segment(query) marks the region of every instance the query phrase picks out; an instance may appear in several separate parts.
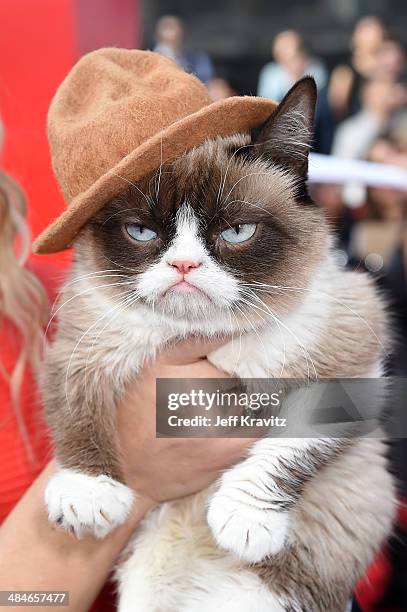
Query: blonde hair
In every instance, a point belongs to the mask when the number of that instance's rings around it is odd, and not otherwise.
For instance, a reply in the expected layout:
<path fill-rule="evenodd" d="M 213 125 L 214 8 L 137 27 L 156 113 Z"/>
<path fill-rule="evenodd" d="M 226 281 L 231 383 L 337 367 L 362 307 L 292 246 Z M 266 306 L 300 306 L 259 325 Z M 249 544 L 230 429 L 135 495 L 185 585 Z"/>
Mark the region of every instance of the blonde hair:
<path fill-rule="evenodd" d="M 21 406 L 21 390 L 24 374 L 28 366 L 34 375 L 38 374 L 41 362 L 43 341 L 43 332 L 48 318 L 49 308 L 47 295 L 39 279 L 25 267 L 30 251 L 31 239 L 29 230 L 25 220 L 26 201 L 22 190 L 14 180 L 0 169 L 0 328 L 7 319 L 16 329 L 20 337 L 20 348 L 18 356 L 11 370 L 7 370 L 0 357 L 0 375 L 5 378 L 9 386 L 12 405 L 19 429 L 30 460 L 34 463 L 35 459 L 24 421 Z"/>

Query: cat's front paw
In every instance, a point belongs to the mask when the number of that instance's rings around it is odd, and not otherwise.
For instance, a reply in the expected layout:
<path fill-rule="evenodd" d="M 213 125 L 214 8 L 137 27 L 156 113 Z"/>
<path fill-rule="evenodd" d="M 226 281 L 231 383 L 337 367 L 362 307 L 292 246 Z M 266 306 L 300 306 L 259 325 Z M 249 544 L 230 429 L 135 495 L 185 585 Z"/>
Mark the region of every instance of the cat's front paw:
<path fill-rule="evenodd" d="M 49 521 L 58 525 L 80 537 L 86 533 L 90 533 L 99 538 L 103 538 L 112 530 L 119 525 L 124 523 L 130 511 L 134 498 L 134 493 L 128 487 L 105 475 L 95 476 L 88 475 L 68 469 L 62 469 L 50 479 L 45 491 L 45 500 L 48 510 Z"/>
<path fill-rule="evenodd" d="M 209 502 L 207 519 L 216 541 L 220 547 L 229 551 L 241 559 L 249 563 L 258 563 L 267 557 L 278 554 L 284 547 L 287 537 L 289 523 L 288 512 L 281 512 L 265 507 L 261 508 L 250 501 L 251 497 L 235 488 L 231 489 L 222 486 Z"/>

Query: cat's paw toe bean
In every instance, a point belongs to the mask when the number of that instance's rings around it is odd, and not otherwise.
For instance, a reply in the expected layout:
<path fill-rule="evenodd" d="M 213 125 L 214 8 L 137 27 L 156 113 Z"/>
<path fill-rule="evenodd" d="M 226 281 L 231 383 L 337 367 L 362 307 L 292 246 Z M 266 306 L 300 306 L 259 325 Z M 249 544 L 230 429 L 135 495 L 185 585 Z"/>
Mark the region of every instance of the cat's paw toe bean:
<path fill-rule="evenodd" d="M 91 476 L 68 469 L 61 469 L 48 483 L 45 493 L 45 499 L 48 510 L 49 521 L 80 537 L 86 533 L 91 533 L 99 538 L 105 537 L 112 529 L 125 522 L 131 508 L 134 498 L 133 492 L 126 486 L 105 475 Z"/>
<path fill-rule="evenodd" d="M 220 489 L 210 501 L 207 519 L 210 527 L 219 546 L 231 552 L 242 560 L 251 563 L 259 562 L 267 557 L 277 554 L 282 550 L 286 542 L 289 523 L 288 512 L 276 512 L 275 510 L 256 507 L 248 501 L 237 499 L 237 490 L 229 492 Z"/>

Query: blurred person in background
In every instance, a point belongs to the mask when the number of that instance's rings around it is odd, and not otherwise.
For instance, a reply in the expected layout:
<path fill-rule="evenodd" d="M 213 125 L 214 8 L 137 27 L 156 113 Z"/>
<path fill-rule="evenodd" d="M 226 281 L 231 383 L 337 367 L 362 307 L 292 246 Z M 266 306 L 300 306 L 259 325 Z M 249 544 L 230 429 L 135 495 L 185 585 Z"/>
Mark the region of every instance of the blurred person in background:
<path fill-rule="evenodd" d="M 385 33 L 379 26 L 380 22 L 370 19 L 362 20 L 362 33 L 370 31 L 370 36 L 365 35 L 370 45 L 365 45 L 370 51 L 365 66 L 371 77 L 366 80 L 360 80 L 358 98 L 359 110 L 338 125 L 334 135 L 332 147 L 332 154 L 339 157 L 354 159 L 365 159 L 374 143 L 381 135 L 393 130 L 397 131 L 406 119 L 407 87 L 402 78 L 405 70 L 405 62 L 404 53 L 396 41 L 384 40 L 379 37 L 379 32 Z M 351 207 L 356 208 L 363 206 L 366 202 L 367 197 L 366 190 L 363 185 L 356 183 L 350 183 L 344 186 L 343 193 L 344 202 Z M 383 159 L 386 164 L 391 160 Z M 389 153 L 388 147 L 385 151 Z"/>
<path fill-rule="evenodd" d="M 379 78 L 387 78 L 393 82 L 398 83 L 405 83 L 406 79 L 406 58 L 405 51 L 399 42 L 394 39 L 389 38 L 384 40 L 378 49 L 376 57 L 376 65 L 373 69 L 373 74 Z"/>
<path fill-rule="evenodd" d="M 384 187 L 375 187 L 368 190 L 368 198 L 370 217 L 374 214 L 376 218 L 383 220 L 402 223 L 406 217 L 407 209 L 407 193 Z M 401 151 L 396 140 L 389 134 L 380 137 L 372 144 L 368 153 L 367 159 L 374 162 L 398 166 L 407 169 L 407 151 Z"/>
<path fill-rule="evenodd" d="M 300 34 L 293 30 L 288 30 L 280 33 L 276 36 L 272 44 L 272 54 L 274 61 L 265 65 L 260 72 L 257 92 L 259 96 L 265 97 L 279 102 L 290 88 L 297 80 L 306 75 L 310 75 L 314 77 L 318 88 L 321 89 L 325 86 L 327 79 L 326 69 L 320 60 L 311 56 L 306 49 L 304 42 Z"/>
<path fill-rule="evenodd" d="M 356 159 L 364 159 L 372 144 L 380 134 L 389 130 L 404 117 L 407 100 L 407 90 L 404 84 L 396 82 L 390 78 L 381 77 L 372 79 L 363 85 L 361 93 L 361 107 L 359 111 L 338 125 L 335 134 L 332 149 L 332 154 L 341 157 Z"/>
<path fill-rule="evenodd" d="M 158 20 L 155 29 L 155 38 L 156 44 L 153 50 L 173 60 L 187 72 L 195 74 L 203 83 L 208 84 L 214 75 L 214 70 L 212 62 L 209 56 L 203 52 L 190 52 L 185 49 L 185 28 L 182 20 L 175 16 L 169 15 L 165 15 Z"/>
<path fill-rule="evenodd" d="M 388 133 L 381 136 L 373 143 L 368 154 L 368 158 L 372 161 L 398 166 L 407 170 L 407 111 L 396 123 Z"/>
<path fill-rule="evenodd" d="M 348 254 L 352 228 L 355 221 L 349 208 L 344 205 L 342 194 L 342 186 L 337 184 L 317 183 L 312 183 L 310 186 L 310 193 L 313 200 L 316 204 L 322 208 L 335 236 L 335 244 L 337 259 L 338 263 L 344 266 L 348 264 L 349 258 Z"/>
<path fill-rule="evenodd" d="M 305 46 L 304 41 L 299 33 L 293 30 L 288 30 L 280 33 L 276 36 L 272 44 L 272 54 L 275 61 L 267 64 L 261 70 L 259 77 L 257 95 L 280 102 L 292 85 L 306 74 L 314 77 L 318 90 L 318 96 L 316 113 L 315 132 L 313 144 L 313 150 L 319 153 L 328 154 L 331 150 L 334 128 L 334 124 L 326 93 L 327 72 L 321 60 L 310 55 Z"/>
<path fill-rule="evenodd" d="M 339 65 L 332 71 L 328 88 L 328 97 L 331 108 L 337 121 L 357 112 L 361 106 L 361 90 L 364 80 L 374 77 L 377 66 L 377 54 L 386 37 L 386 29 L 383 23 L 378 17 L 370 16 L 365 16 L 356 23 L 351 42 L 351 57 L 348 65 Z"/>
<path fill-rule="evenodd" d="M 207 85 L 208 89 L 208 93 L 213 101 L 217 101 L 228 97 L 237 95 L 237 93 L 231 86 L 229 82 L 225 79 L 220 77 L 212 78 Z"/>

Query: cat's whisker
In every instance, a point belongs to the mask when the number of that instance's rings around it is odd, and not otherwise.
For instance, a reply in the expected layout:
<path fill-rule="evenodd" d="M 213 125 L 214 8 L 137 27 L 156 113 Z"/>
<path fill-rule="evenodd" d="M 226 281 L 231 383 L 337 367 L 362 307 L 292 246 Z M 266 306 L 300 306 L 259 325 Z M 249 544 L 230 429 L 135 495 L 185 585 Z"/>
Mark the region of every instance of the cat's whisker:
<path fill-rule="evenodd" d="M 231 163 L 238 152 L 244 149 L 249 148 L 263 147 L 273 142 L 274 138 L 268 138 L 270 139 L 263 140 L 259 143 L 248 143 L 237 148 L 233 153 L 228 162 L 225 173 L 223 177 L 221 176 L 216 202 L 218 206 L 220 198 L 223 194 L 224 188 L 226 181 L 227 176 Z M 298 156 L 304 157 L 308 157 L 300 152 Z M 296 179 L 292 178 L 293 182 Z M 299 143 L 302 145 L 305 143 Z M 225 199 L 227 200 L 228 195 Z"/>
<path fill-rule="evenodd" d="M 115 273 L 118 271 L 115 269 L 108 269 L 99 271 L 95 272 L 91 272 L 80 276 L 75 276 L 75 278 L 69 281 L 64 283 L 64 289 L 62 289 L 57 293 L 54 301 L 51 308 L 51 312 L 53 312 L 56 305 L 65 288 L 71 286 L 76 283 L 89 278 L 103 278 L 107 277 L 116 276 L 116 274 L 105 274 L 110 272 Z M 125 275 L 120 275 L 124 278 L 128 277 Z"/>
<path fill-rule="evenodd" d="M 102 317 L 102 319 L 109 314 L 110 310 L 102 315 L 91 325 L 87 329 L 81 336 L 77 342 L 70 356 L 66 372 L 65 381 L 65 396 L 69 412 L 72 414 L 71 408 L 68 395 L 68 382 L 71 365 L 74 355 L 80 345 L 84 339 L 88 334 L 100 321 Z M 118 307 L 116 304 L 113 310 Z"/>
<path fill-rule="evenodd" d="M 102 277 L 106 276 L 119 276 L 117 269 L 114 268 L 92 272 L 82 275 L 76 276 L 70 281 L 64 284 L 65 288 L 83 280 L 100 276 Z M 126 277 L 126 275 L 119 275 L 123 277 Z"/>
<path fill-rule="evenodd" d="M 279 374 L 279 378 L 282 378 L 285 369 L 286 361 L 286 343 L 284 334 L 278 321 L 277 320 L 275 321 L 278 327 L 280 335 L 283 345 L 283 360 L 281 369 Z M 249 289 L 241 289 L 241 292 L 248 297 L 252 298 L 257 296 Z M 258 314 L 257 316 L 259 316 L 262 321 L 267 324 L 267 322 L 262 316 Z"/>
<path fill-rule="evenodd" d="M 87 397 L 87 373 L 89 362 L 89 357 L 92 352 L 97 340 L 106 329 L 123 311 L 125 309 L 140 299 L 135 293 L 134 290 L 128 290 L 123 294 L 122 298 L 117 305 L 99 318 L 97 322 L 100 322 L 107 316 L 112 312 L 112 315 L 107 322 L 94 338 L 92 344 L 87 352 L 87 356 L 85 366 L 85 400 Z M 113 313 L 117 310 L 116 314 Z"/>
<path fill-rule="evenodd" d="M 155 197 L 157 202 L 158 201 L 160 186 L 161 180 L 161 176 L 163 161 L 163 144 L 162 137 L 161 135 L 160 148 L 160 162 L 158 180 Z"/>
<path fill-rule="evenodd" d="M 244 289 L 240 286 L 240 293 L 248 298 L 252 298 L 257 296 L 250 291 L 250 289 Z M 278 324 L 280 335 L 281 337 L 283 342 L 284 348 L 283 365 L 282 370 L 284 370 L 286 353 L 286 348 L 284 335 L 283 335 L 280 327 Z M 263 323 L 267 324 L 267 321 L 258 313 L 256 313 Z M 281 372 L 280 375 L 281 377 Z"/>
<path fill-rule="evenodd" d="M 316 380 L 318 380 L 318 376 L 316 368 L 314 363 L 309 353 L 305 347 L 303 343 L 300 342 L 298 338 L 290 328 L 285 324 L 279 318 L 275 313 L 273 313 L 267 304 L 257 296 L 254 297 L 268 310 L 265 310 L 243 298 L 240 299 L 249 306 L 260 311 L 269 316 L 276 322 L 278 321 L 281 326 L 292 336 L 302 351 L 307 365 L 307 376 L 310 381 L 310 375 L 309 362 L 311 362 L 314 372 Z"/>
<path fill-rule="evenodd" d="M 278 327 L 283 344 L 283 360 L 281 369 L 279 374 L 279 378 L 282 378 L 284 373 L 286 362 L 286 345 L 285 336 L 281 328 L 281 326 L 278 320 L 276 318 L 276 323 Z"/>
<path fill-rule="evenodd" d="M 113 312 L 122 306 L 126 306 L 131 300 L 135 295 L 135 289 L 129 289 L 122 294 L 117 304 L 99 317 L 95 323 L 100 323 Z M 91 348 L 92 349 L 97 340 L 113 319 L 109 319 L 108 323 L 93 337 L 93 342 Z"/>
<path fill-rule="evenodd" d="M 126 182 L 138 191 L 143 197 L 146 201 L 149 207 L 149 208 L 154 207 L 154 203 L 152 199 L 143 192 L 136 184 L 132 182 L 128 179 L 114 172 L 115 176 L 116 176 Z"/>
<path fill-rule="evenodd" d="M 390 356 L 387 350 L 371 326 L 362 315 L 352 309 L 348 304 L 336 297 L 330 294 L 317 289 L 313 289 L 301 287 L 297 287 L 276 285 L 271 285 L 255 281 L 254 283 L 249 285 L 259 291 L 267 292 L 269 289 L 273 289 L 285 291 L 300 292 L 310 292 L 319 294 L 338 303 L 340 305 L 348 310 L 362 322 L 363 322 L 376 340 L 386 356 Z"/>
<path fill-rule="evenodd" d="M 101 254 L 105 260 L 116 267 L 116 271 L 118 269 L 124 271 L 130 272 L 132 274 L 136 274 L 137 272 L 138 271 L 133 268 L 131 268 L 123 265 L 107 257 L 105 253 Z"/>
<path fill-rule="evenodd" d="M 217 198 L 216 203 L 218 206 L 220 198 L 223 194 L 223 192 L 228 172 L 231 163 L 237 153 L 241 150 L 248 147 L 254 145 L 246 144 L 248 145 L 243 145 L 234 151 L 228 162 L 225 173 L 223 179 L 221 175 L 221 180 L 219 186 Z"/>
<path fill-rule="evenodd" d="M 265 307 L 269 310 L 270 314 L 278 326 L 280 326 L 287 330 L 288 332 L 294 339 L 302 351 L 303 352 L 307 367 L 307 374 L 308 382 L 310 379 L 310 370 L 309 363 L 310 361 L 314 372 L 315 377 L 318 381 L 318 374 L 314 363 L 309 352 L 305 347 L 303 343 L 301 343 L 296 335 L 287 325 L 283 323 L 279 317 L 274 313 L 271 310 L 266 303 L 261 300 L 256 296 L 260 302 Z"/>
<path fill-rule="evenodd" d="M 237 326 L 237 330 L 239 333 L 239 352 L 234 365 L 233 369 L 235 370 L 237 366 L 237 364 L 240 360 L 242 349 L 242 336 L 243 332 L 240 324 L 235 313 L 234 312 L 232 306 L 228 306 L 227 310 L 230 318 L 230 326 L 232 331 L 234 329 L 234 325 L 232 323 L 232 316 L 234 317 L 236 328 Z M 231 341 L 233 346 L 234 342 L 234 336 L 232 335 Z"/>
<path fill-rule="evenodd" d="M 259 340 L 261 345 L 262 345 L 264 351 L 264 355 L 267 356 L 267 353 L 265 345 L 263 340 L 259 333 L 259 332 L 253 324 L 242 308 L 240 308 L 238 304 L 235 304 L 235 307 L 245 319 L 249 324 L 249 325 Z M 268 364 L 267 362 L 266 366 L 267 372 L 268 370 Z"/>
<path fill-rule="evenodd" d="M 236 186 L 242 181 L 252 176 L 264 175 L 268 176 L 270 172 L 266 172 L 262 171 L 264 172 L 252 172 L 245 175 L 237 180 L 232 187 L 225 198 L 224 198 L 222 203 L 226 203 L 230 195 Z"/>
<path fill-rule="evenodd" d="M 231 204 L 236 203 L 241 203 L 246 204 L 254 208 L 256 208 L 266 213 L 272 217 L 275 218 L 276 216 L 268 210 L 267 209 L 248 201 L 244 200 L 231 200 L 226 205 L 224 210 L 228 210 L 227 209 Z"/>
<path fill-rule="evenodd" d="M 93 286 L 73 295 L 59 306 L 53 313 L 46 327 L 43 335 L 44 347 L 45 347 L 48 332 L 52 322 L 59 312 L 68 304 L 74 300 L 86 294 L 99 289 L 110 287 L 120 286 L 124 286 L 129 285 L 134 283 L 134 281 L 130 280 L 129 281 L 125 281 L 110 283 L 105 284 L 93 287 Z"/>
<path fill-rule="evenodd" d="M 116 216 L 121 215 L 126 212 L 142 211 L 141 210 L 143 209 L 134 206 L 133 207 L 124 209 L 122 209 L 112 214 L 105 220 L 103 222 L 101 225 L 102 227 L 111 219 Z"/>
<path fill-rule="evenodd" d="M 94 346 L 96 342 L 97 336 L 94 336 L 92 344 L 87 350 L 85 366 L 84 371 L 84 397 L 86 405 L 89 405 L 88 388 L 88 372 Z M 122 304 L 128 297 L 127 295 L 115 308 L 110 310 L 106 313 L 99 317 L 95 324 L 99 323 L 114 310 Z"/>

